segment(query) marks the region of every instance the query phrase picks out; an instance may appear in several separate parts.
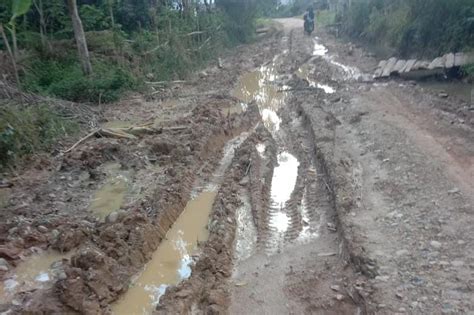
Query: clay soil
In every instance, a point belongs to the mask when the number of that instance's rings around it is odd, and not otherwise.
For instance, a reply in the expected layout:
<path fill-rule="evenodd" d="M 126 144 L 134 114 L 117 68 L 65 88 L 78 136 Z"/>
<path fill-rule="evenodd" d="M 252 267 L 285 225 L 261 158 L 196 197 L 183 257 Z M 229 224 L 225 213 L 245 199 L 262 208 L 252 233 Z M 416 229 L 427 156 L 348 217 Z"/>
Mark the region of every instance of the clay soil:
<path fill-rule="evenodd" d="M 166 290 L 155 310 L 156 314 L 219 313 L 248 314 L 458 314 L 474 312 L 474 256 L 472 227 L 474 223 L 474 108 L 454 95 L 445 96 L 403 80 L 372 81 L 371 75 L 378 62 L 362 49 L 320 30 L 311 36 L 303 35 L 301 19 L 284 19 L 276 21 L 281 25 L 253 44 L 240 47 L 222 59 L 221 67 L 212 65 L 185 82 L 156 88 L 152 94 L 132 96 L 106 108 L 101 117 L 101 123 L 133 125 L 153 124 L 154 130 L 135 139 L 92 137 L 69 152 L 35 156 L 29 165 L 6 178 L 14 186 L 0 189 L 0 258 L 4 259 L 0 274 L 2 280 L 11 279 L 20 263 L 41 252 L 70 253 L 54 266 L 54 276 L 46 285 L 18 292 L 6 301 L 0 301 L 0 312 L 11 314 L 40 314 L 65 313 L 107 314 L 151 257 L 196 190 L 209 182 L 219 165 L 226 143 L 245 132 L 246 139 L 234 150 L 233 158 L 220 180 L 208 225 L 209 239 L 201 244 L 189 278 Z M 283 104 L 275 110 L 279 119 L 278 128 L 266 125 L 264 112 L 255 99 L 241 109 L 241 102 L 233 92 L 243 75 L 270 66 L 276 71 L 268 84 L 284 96 Z M 90 210 L 94 193 L 107 182 L 109 163 L 119 164 L 119 171 L 128 173 L 128 191 L 120 208 L 101 220 Z M 288 200 L 277 208 L 272 202 L 272 186 L 282 153 L 292 155 L 299 163 L 293 173 L 296 179 Z M 275 222 L 282 214 L 289 220 L 281 231 Z M 79 139 L 69 139 L 60 145 L 66 149 Z M 320 86 L 330 86 L 335 92 L 325 90 Z M 328 49 L 322 54 L 320 44 Z"/>

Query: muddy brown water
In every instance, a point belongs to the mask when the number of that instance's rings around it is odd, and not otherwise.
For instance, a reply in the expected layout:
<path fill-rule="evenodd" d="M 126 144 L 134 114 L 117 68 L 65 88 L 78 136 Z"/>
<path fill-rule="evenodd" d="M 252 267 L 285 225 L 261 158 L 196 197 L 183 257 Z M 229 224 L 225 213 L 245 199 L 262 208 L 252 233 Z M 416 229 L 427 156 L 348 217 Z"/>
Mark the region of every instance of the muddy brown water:
<path fill-rule="evenodd" d="M 188 278 L 191 274 L 190 264 L 192 263 L 192 256 L 198 253 L 198 242 L 206 241 L 208 237 L 207 225 L 209 216 L 216 194 L 216 192 L 205 191 L 189 202 L 183 212 L 178 218 L 169 231 L 150 261 L 145 267 L 143 271 L 136 279 L 123 297 L 112 306 L 112 312 L 117 315 L 140 314 L 150 314 L 158 303 L 161 296 L 169 286 L 178 284 L 182 280 Z"/>
<path fill-rule="evenodd" d="M 56 262 L 69 258 L 73 255 L 73 251 L 64 254 L 53 251 L 45 251 L 28 257 L 15 268 L 15 273 L 8 277 L 4 282 L 0 284 L 0 301 L 9 301 L 16 293 L 35 289 L 39 289 L 51 285 L 52 281 L 55 277 L 54 271 L 52 265 Z"/>
<path fill-rule="evenodd" d="M 130 172 L 121 169 L 121 165 L 118 163 L 110 163 L 105 166 L 105 171 L 107 175 L 106 183 L 99 189 L 95 193 L 91 204 L 90 209 L 99 219 L 104 220 L 111 212 L 119 210 L 123 204 L 128 188 L 128 184 L 130 177 Z"/>
<path fill-rule="evenodd" d="M 310 69 L 310 65 L 307 63 L 303 65 L 297 70 L 296 74 L 299 78 L 307 81 L 309 85 L 309 87 L 313 87 L 321 89 L 327 94 L 331 94 L 335 93 L 335 89 L 329 85 L 325 84 L 318 83 L 312 80 L 311 81 L 310 75 L 312 74 L 312 70 L 315 71 L 315 69 Z"/>
<path fill-rule="evenodd" d="M 296 183 L 299 163 L 296 157 L 288 152 L 283 152 L 278 155 L 278 165 L 274 170 L 271 186 L 271 195 L 272 207 L 274 207 L 276 211 L 272 217 L 270 223 L 271 226 L 281 233 L 285 232 L 288 228 L 290 219 L 286 213 L 282 210 L 289 199 L 294 189 Z"/>
<path fill-rule="evenodd" d="M 263 66 L 258 70 L 244 74 L 239 80 L 236 87 L 233 91 L 233 96 L 239 99 L 243 102 L 247 104 L 255 100 L 260 111 L 264 125 L 268 129 L 272 132 L 278 131 L 282 120 L 277 116 L 277 111 L 283 104 L 286 96 L 285 93 L 281 93 L 276 85 L 271 83 L 276 80 L 276 70 L 274 64 L 271 64 L 267 66 Z"/>
<path fill-rule="evenodd" d="M 469 104 L 474 104 L 474 84 L 470 84 L 459 82 L 450 82 L 428 81 L 418 82 L 420 86 L 436 92 L 444 92 L 451 96 L 454 96 L 460 99 Z"/>
<path fill-rule="evenodd" d="M 272 243 L 278 244 L 282 242 L 285 232 L 289 229 L 290 218 L 286 212 L 286 203 L 289 199 L 295 187 L 298 174 L 299 161 L 296 157 L 286 150 L 285 144 L 279 141 L 281 134 L 280 128 L 281 120 L 277 113 L 284 104 L 288 93 L 280 91 L 276 83 L 277 75 L 276 64 L 281 56 L 277 55 L 270 64 L 261 67 L 257 70 L 243 75 L 238 82 L 233 94 L 242 101 L 248 103 L 252 101 L 256 102 L 261 114 L 263 124 L 272 135 L 278 145 L 278 165 L 275 167 L 271 184 L 271 197 L 269 209 L 270 214 L 269 223 L 272 233 Z M 265 149 L 265 145 L 259 143 L 256 148 L 259 153 L 263 156 Z M 237 243 L 237 251 L 241 257 L 246 255 L 241 252 L 241 244 Z M 299 74 L 309 77 L 309 71 L 307 67 Z M 238 229 L 246 230 L 245 228 L 239 227 Z M 252 230 L 247 233 L 252 234 Z"/>

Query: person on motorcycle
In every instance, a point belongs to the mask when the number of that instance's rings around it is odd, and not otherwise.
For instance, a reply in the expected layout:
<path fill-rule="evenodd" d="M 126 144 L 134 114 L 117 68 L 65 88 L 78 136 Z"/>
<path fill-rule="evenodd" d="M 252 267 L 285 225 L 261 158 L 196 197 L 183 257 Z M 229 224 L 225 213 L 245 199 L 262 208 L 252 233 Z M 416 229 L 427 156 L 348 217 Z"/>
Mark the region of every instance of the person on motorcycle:
<path fill-rule="evenodd" d="M 315 16 L 314 11 L 312 7 L 309 7 L 305 14 L 304 15 L 304 29 L 306 33 L 310 34 L 313 32 L 314 28 L 314 20 Z"/>

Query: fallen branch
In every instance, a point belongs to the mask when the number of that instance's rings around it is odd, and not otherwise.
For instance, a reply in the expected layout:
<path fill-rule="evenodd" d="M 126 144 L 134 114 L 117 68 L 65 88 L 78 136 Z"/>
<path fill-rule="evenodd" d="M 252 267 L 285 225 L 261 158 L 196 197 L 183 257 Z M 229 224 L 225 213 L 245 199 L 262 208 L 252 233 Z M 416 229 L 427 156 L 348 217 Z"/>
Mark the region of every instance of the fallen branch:
<path fill-rule="evenodd" d="M 169 42 L 168 40 L 167 42 L 166 42 L 163 44 L 161 44 L 150 50 L 143 53 L 145 55 L 149 54 L 163 47 L 168 46 Z"/>
<path fill-rule="evenodd" d="M 315 87 L 304 87 L 302 88 L 297 88 L 281 89 L 277 90 L 278 93 L 294 91 L 298 91 L 313 90 L 320 90 L 319 88 Z"/>
<path fill-rule="evenodd" d="M 64 154 L 70 152 L 76 148 L 80 144 L 92 137 L 97 136 L 115 138 L 121 138 L 133 140 L 137 139 L 137 136 L 144 134 L 160 133 L 164 130 L 171 131 L 177 131 L 184 130 L 189 128 L 189 126 L 179 126 L 160 128 L 147 127 L 153 123 L 149 123 L 141 126 L 135 126 L 123 128 L 103 128 L 97 129 L 88 134 L 75 143 L 75 144 L 68 149 L 62 152 Z"/>
<path fill-rule="evenodd" d="M 193 31 L 195 32 L 191 32 L 187 34 L 186 35 L 186 36 L 190 36 L 195 35 L 202 34 L 205 32 L 201 31 Z"/>
<path fill-rule="evenodd" d="M 174 81 L 159 81 L 155 82 L 145 81 L 146 84 L 155 85 L 159 85 L 174 84 L 185 83 L 188 81 L 180 80 L 176 80 Z"/>
<path fill-rule="evenodd" d="M 85 136 L 75 143 L 75 144 L 65 151 L 61 152 L 64 154 L 69 152 L 76 148 L 78 145 L 90 138 L 96 135 L 96 134 L 98 130 L 94 130 L 94 131 Z"/>
<path fill-rule="evenodd" d="M 137 137 L 124 131 L 120 129 L 116 128 L 107 128 L 105 129 L 101 129 L 97 131 L 98 134 L 102 136 L 116 138 L 135 139 Z"/>
<path fill-rule="evenodd" d="M 212 37 L 210 37 L 206 39 L 203 44 L 199 46 L 197 50 L 199 51 L 200 50 L 210 41 Z"/>

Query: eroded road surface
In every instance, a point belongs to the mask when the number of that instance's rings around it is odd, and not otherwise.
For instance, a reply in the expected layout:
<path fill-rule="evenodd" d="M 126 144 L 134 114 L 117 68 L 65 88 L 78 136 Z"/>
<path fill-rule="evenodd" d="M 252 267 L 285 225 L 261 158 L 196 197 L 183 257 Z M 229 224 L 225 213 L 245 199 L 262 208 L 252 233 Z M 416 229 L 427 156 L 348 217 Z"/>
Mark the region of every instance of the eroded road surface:
<path fill-rule="evenodd" d="M 91 138 L 67 153 L 44 157 L 13 180 L 15 186 L 1 191 L 2 218 L 0 312 L 13 313 L 164 314 L 189 313 L 276 314 L 457 314 L 474 312 L 474 252 L 473 248 L 474 156 L 474 110 L 454 94 L 445 99 L 413 82 L 371 80 L 376 61 L 359 48 L 335 38 L 319 29 L 313 36 L 304 36 L 300 19 L 280 19 L 278 27 L 255 44 L 238 48 L 236 53 L 223 58 L 222 67 L 212 66 L 179 86 L 158 89 L 146 98 L 139 96 L 112 106 L 103 113 L 104 125 L 148 131 L 131 138 Z"/>

